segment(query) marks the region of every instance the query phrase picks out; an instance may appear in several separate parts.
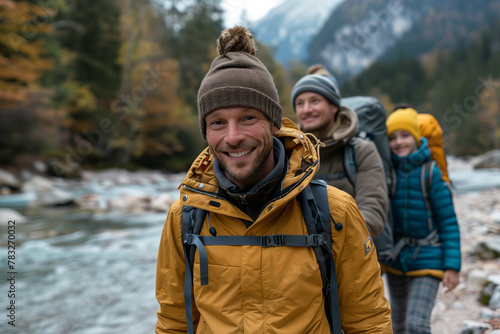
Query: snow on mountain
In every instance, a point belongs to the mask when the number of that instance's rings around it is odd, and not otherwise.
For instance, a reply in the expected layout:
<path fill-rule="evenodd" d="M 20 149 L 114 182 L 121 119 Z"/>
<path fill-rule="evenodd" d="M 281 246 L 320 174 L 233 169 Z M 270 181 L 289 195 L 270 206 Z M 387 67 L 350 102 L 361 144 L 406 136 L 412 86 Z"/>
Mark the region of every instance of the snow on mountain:
<path fill-rule="evenodd" d="M 342 76 L 351 76 L 357 74 L 369 66 L 388 50 L 392 46 L 409 30 L 422 14 L 423 8 L 418 9 L 402 6 L 394 8 L 384 8 L 358 13 L 359 17 L 355 22 L 340 22 L 338 18 L 343 16 L 343 13 L 335 13 L 325 24 L 312 41 L 312 46 L 308 60 L 314 62 L 322 63 Z"/>
<path fill-rule="evenodd" d="M 254 34 L 257 40 L 266 45 L 271 47 L 275 50 L 274 54 L 275 60 L 282 62 L 286 67 L 292 59 L 296 59 L 303 62 L 307 56 L 307 47 L 311 39 L 321 28 L 330 15 L 344 0 L 287 0 L 280 5 L 273 9 L 264 17 L 251 25 Z"/>

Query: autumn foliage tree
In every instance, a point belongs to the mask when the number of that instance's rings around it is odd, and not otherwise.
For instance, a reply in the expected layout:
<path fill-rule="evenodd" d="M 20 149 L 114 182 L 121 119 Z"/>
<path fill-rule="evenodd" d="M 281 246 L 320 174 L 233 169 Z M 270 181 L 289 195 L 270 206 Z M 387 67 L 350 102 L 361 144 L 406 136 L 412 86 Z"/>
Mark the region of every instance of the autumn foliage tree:
<path fill-rule="evenodd" d="M 38 81 L 45 71 L 53 67 L 50 60 L 44 58 L 45 51 L 43 45 L 44 41 L 43 34 L 49 32 L 51 28 L 43 22 L 36 21 L 36 18 L 47 14 L 43 8 L 26 2 L 16 2 L 9 0 L 0 0 L 0 28 L 2 33 L 0 35 L 0 66 L 2 69 L 0 72 L 0 107 L 4 107 L 23 100 L 30 89 L 38 87 Z"/>
<path fill-rule="evenodd" d="M 57 127 L 58 115 L 50 107 L 50 91 L 41 87 L 39 81 L 43 74 L 53 66 L 45 48 L 45 36 L 51 32 L 51 28 L 43 18 L 50 16 L 52 12 L 48 9 L 31 3 L 22 1 L 0 0 L 0 114 L 3 120 L 0 124 L 0 145 L 2 149 L 0 155 L 0 164 L 11 164 L 26 155 L 37 156 L 54 145 L 52 138 Z"/>

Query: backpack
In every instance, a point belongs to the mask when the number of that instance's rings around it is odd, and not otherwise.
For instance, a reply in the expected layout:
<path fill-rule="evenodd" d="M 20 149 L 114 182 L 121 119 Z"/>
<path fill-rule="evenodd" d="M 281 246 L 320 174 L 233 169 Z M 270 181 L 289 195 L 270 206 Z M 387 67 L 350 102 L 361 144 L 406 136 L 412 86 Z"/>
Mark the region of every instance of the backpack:
<path fill-rule="evenodd" d="M 325 310 L 330 326 L 331 333 L 341 334 L 340 315 L 335 267 L 332 251 L 331 217 L 328 204 L 327 187 L 325 182 L 321 180 L 313 180 L 299 195 L 302 211 L 309 235 L 285 235 L 281 234 L 258 236 L 217 236 L 214 228 L 210 226 L 209 231 L 212 236 L 203 236 L 199 235 L 205 219 L 210 223 L 209 215 L 205 210 L 188 206 L 183 206 L 182 217 L 182 231 L 186 269 L 184 287 L 184 293 L 188 333 L 193 333 L 192 304 L 192 276 L 195 252 L 198 251 L 200 262 L 200 280 L 201 285 L 209 284 L 208 271 L 208 259 L 205 246 L 220 245 L 251 245 L 265 247 L 278 247 L 282 246 L 301 247 L 313 247 L 319 265 L 323 283 L 323 292 L 325 296 Z M 336 230 L 342 230 L 342 224 L 333 222 Z"/>
<path fill-rule="evenodd" d="M 431 154 L 431 160 L 424 163 L 421 170 L 421 187 L 424 200 L 428 211 L 431 215 L 428 218 L 430 227 L 432 224 L 431 220 L 432 213 L 432 208 L 430 204 L 429 194 L 431 190 L 432 179 L 434 166 L 437 165 L 443 180 L 447 183 L 450 193 L 452 193 L 451 184 L 448 173 L 446 157 L 443 148 L 443 132 L 437 120 L 433 115 L 425 113 L 417 113 L 417 120 L 419 125 L 421 136 L 427 138 L 429 147 Z M 420 246 L 429 245 L 433 245 L 437 246 L 441 245 L 436 227 L 426 238 L 418 239 L 407 237 L 402 238 L 395 244 L 390 256 L 386 259 L 394 261 L 404 246 L 409 245 L 414 245 L 418 246 L 413 256 L 414 260 L 418 257 L 418 253 Z"/>
<path fill-rule="evenodd" d="M 450 185 L 450 181 L 448 173 L 446 157 L 443 148 L 443 132 L 437 120 L 433 115 L 425 113 L 418 113 L 417 118 L 420 128 L 421 136 L 428 138 L 428 145 L 431 152 L 431 156 L 433 160 L 435 160 L 441 173 L 442 178 Z"/>
<path fill-rule="evenodd" d="M 342 105 L 346 106 L 355 111 L 358 118 L 358 134 L 347 143 L 344 152 L 344 167 L 347 177 L 353 186 L 355 186 L 357 169 L 355 161 L 355 152 L 354 147 L 356 140 L 360 140 L 364 139 L 373 141 L 381 158 L 385 172 L 387 189 L 390 196 L 393 185 L 393 171 L 386 124 L 387 113 L 385 109 L 378 99 L 368 96 L 355 96 L 342 99 Z M 390 255 L 393 247 L 393 220 L 391 206 L 389 205 L 384 229 L 381 234 L 374 239 L 375 245 L 379 261 L 382 261 Z"/>

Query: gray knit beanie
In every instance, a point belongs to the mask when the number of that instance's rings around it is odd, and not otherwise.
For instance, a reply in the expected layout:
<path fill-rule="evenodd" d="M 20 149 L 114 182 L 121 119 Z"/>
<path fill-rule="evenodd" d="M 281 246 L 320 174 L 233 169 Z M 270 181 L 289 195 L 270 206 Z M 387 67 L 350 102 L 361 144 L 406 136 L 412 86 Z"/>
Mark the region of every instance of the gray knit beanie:
<path fill-rule="evenodd" d="M 303 77 L 298 81 L 294 85 L 291 92 L 291 102 L 294 110 L 296 113 L 295 106 L 295 101 L 298 95 L 304 92 L 314 92 L 320 94 L 326 98 L 329 102 L 335 105 L 340 108 L 341 104 L 341 96 L 340 91 L 337 85 L 334 77 L 325 75 L 315 74 L 310 74 Z"/>
<path fill-rule="evenodd" d="M 202 81 L 198 94 L 198 112 L 199 124 L 202 136 L 206 140 L 206 126 L 205 119 L 208 114 L 218 109 L 230 107 L 247 107 L 260 111 L 280 129 L 283 114 L 283 110 L 279 103 L 278 93 L 271 74 L 260 60 L 255 57 L 256 48 L 252 34 L 244 27 L 238 25 L 233 28 L 224 30 L 218 38 L 218 51 L 219 55 L 212 63 L 210 69 Z"/>

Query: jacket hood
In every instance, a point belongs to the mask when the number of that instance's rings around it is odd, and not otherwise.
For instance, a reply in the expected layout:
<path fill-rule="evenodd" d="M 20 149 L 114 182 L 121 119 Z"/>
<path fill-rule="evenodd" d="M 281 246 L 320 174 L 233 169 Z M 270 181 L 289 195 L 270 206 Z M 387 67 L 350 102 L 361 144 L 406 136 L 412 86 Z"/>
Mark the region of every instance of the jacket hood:
<path fill-rule="evenodd" d="M 421 144 L 417 150 L 409 155 L 404 157 L 400 157 L 391 152 L 391 158 L 394 165 L 396 169 L 406 172 L 408 172 L 420 166 L 427 161 L 431 160 L 431 153 L 429 148 L 427 138 L 421 136 Z"/>
<path fill-rule="evenodd" d="M 336 119 L 328 135 L 328 139 L 324 141 L 326 145 L 329 146 L 340 141 L 344 143 L 348 142 L 348 141 L 358 133 L 358 118 L 356 112 L 349 108 L 345 106 L 341 106 L 336 116 Z"/>
<path fill-rule="evenodd" d="M 281 129 L 274 136 L 281 141 L 285 149 L 285 154 L 288 160 L 288 167 L 287 172 L 281 184 L 281 193 L 274 206 L 280 203 L 285 204 L 289 196 L 296 196 L 313 178 L 318 169 L 319 164 L 318 153 L 320 142 L 311 134 L 304 134 L 289 118 L 283 118 Z M 207 146 L 199 155 L 195 160 L 189 169 L 183 181 L 179 186 L 181 197 L 183 204 L 200 208 L 210 211 L 214 211 L 213 202 L 205 196 L 221 199 L 217 193 L 220 186 L 214 170 L 214 157 L 209 148 Z M 218 209 L 223 210 L 226 215 L 241 218 L 241 211 L 229 202 L 222 199 L 221 201 L 217 201 Z"/>

